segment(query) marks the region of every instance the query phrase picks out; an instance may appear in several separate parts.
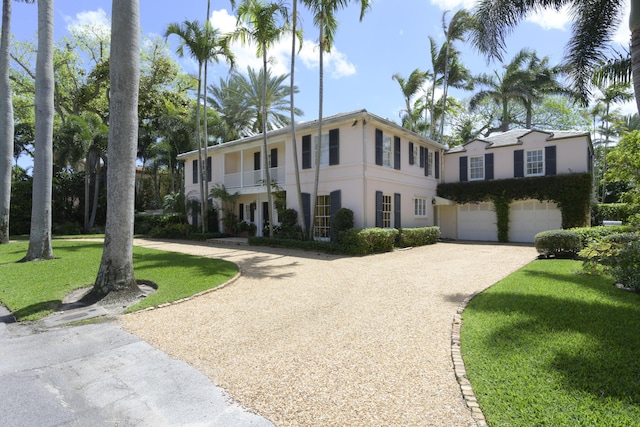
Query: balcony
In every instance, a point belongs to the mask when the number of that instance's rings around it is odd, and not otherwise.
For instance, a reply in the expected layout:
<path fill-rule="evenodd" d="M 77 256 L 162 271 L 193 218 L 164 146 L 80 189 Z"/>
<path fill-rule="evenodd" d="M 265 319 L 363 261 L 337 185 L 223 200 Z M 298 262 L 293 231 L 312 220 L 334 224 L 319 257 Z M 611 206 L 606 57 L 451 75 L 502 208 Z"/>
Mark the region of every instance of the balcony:
<path fill-rule="evenodd" d="M 253 170 L 237 173 L 229 173 L 224 175 L 224 184 L 227 189 L 239 190 L 243 189 L 260 187 L 264 185 L 265 177 L 262 170 Z M 275 168 L 270 168 L 270 177 L 273 182 L 278 185 L 282 185 L 285 183 L 286 173 L 285 167 L 277 167 Z"/>

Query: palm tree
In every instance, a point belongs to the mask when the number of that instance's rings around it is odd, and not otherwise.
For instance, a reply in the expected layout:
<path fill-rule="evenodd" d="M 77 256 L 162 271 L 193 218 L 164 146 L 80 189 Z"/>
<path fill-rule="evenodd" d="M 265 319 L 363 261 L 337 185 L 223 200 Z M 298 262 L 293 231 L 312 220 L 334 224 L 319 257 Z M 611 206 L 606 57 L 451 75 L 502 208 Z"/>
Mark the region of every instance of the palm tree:
<path fill-rule="evenodd" d="M 244 43 L 251 41 L 257 44 L 257 55 L 262 56 L 264 76 L 268 76 L 268 49 L 283 36 L 288 29 L 280 24 L 279 20 L 288 21 L 288 11 L 283 2 L 265 2 L 261 0 L 243 0 L 238 7 L 238 24 L 242 23 L 246 24 L 237 29 L 233 37 L 240 40 Z M 269 230 L 269 237 L 273 236 L 273 205 L 269 164 L 267 137 L 267 125 L 268 119 L 267 102 L 267 78 L 263 80 L 261 116 L 262 114 L 263 151 L 268 202 Z"/>
<path fill-rule="evenodd" d="M 201 135 L 200 106 L 202 83 L 202 74 L 204 64 L 212 60 L 218 61 L 218 56 L 222 55 L 232 62 L 232 56 L 225 38 L 220 37 L 217 31 L 211 27 L 211 23 L 207 20 L 203 26 L 197 21 L 185 21 L 181 24 L 175 23 L 170 24 L 165 32 L 165 38 L 172 34 L 181 38 L 181 43 L 177 50 L 179 56 L 184 57 L 186 48 L 191 57 L 195 59 L 198 63 L 196 116 L 196 144 L 198 148 L 198 158 L 200 170 L 200 195 L 201 201 L 200 206 L 202 222 L 201 229 L 204 234 L 207 227 L 207 195 L 205 191 L 207 183 L 206 157 L 203 159 L 203 150 L 206 155 L 207 140 L 203 143 Z"/>
<path fill-rule="evenodd" d="M 502 111 L 500 120 L 501 124 L 497 129 L 490 129 L 490 131 L 498 130 L 504 132 L 508 130 L 511 122 L 509 107 L 510 102 L 514 101 L 524 103 L 528 96 L 530 96 L 529 85 L 531 81 L 530 74 L 527 69 L 522 68 L 534 54 L 533 52 L 523 49 L 515 56 L 511 62 L 504 67 L 504 71 L 501 75 L 496 71 L 492 74 L 482 74 L 476 78 L 476 82 L 480 85 L 486 88 L 472 96 L 469 103 L 471 110 L 475 110 L 479 104 L 488 99 L 492 100 L 496 105 L 501 107 Z"/>
<path fill-rule="evenodd" d="M 552 7 L 558 9 L 568 4 L 571 8 L 570 15 L 573 21 L 573 34 L 565 50 L 567 54 L 565 60 L 568 66 L 572 84 L 583 103 L 587 104 L 590 93 L 590 86 L 595 69 L 607 55 L 608 45 L 614 36 L 619 26 L 626 7 L 626 2 L 615 0 L 593 2 L 558 0 L 536 0 L 513 2 L 506 1 L 480 0 L 476 5 L 475 16 L 478 24 L 474 27 L 474 45 L 490 58 L 501 59 L 506 49 L 504 38 L 528 14 L 544 7 Z M 625 62 L 632 67 L 636 103 L 640 112 L 640 0 L 629 0 L 631 10 L 629 25 L 631 31 L 630 62 Z M 621 68 L 615 67 L 619 73 L 614 75 L 620 76 L 628 73 Z"/>
<path fill-rule="evenodd" d="M 442 25 L 445 37 L 445 41 L 443 46 L 445 58 L 444 57 L 442 111 L 439 133 L 440 137 L 443 138 L 444 127 L 446 112 L 446 106 L 448 90 L 450 83 L 451 61 L 457 61 L 459 53 L 452 44 L 456 41 L 465 41 L 465 34 L 470 31 L 473 25 L 473 20 L 470 15 L 464 8 L 455 13 L 448 25 L 446 23 L 446 16 L 447 12 L 444 13 L 442 19 Z"/>
<path fill-rule="evenodd" d="M 294 160 L 294 172 L 296 183 L 296 187 L 298 203 L 298 223 L 301 228 L 302 235 L 306 236 L 307 234 L 303 201 L 301 188 L 297 150 L 295 119 L 295 115 L 294 111 L 295 105 L 294 101 L 295 89 L 295 82 L 294 78 L 295 72 L 296 42 L 296 37 L 292 37 L 291 63 L 290 72 L 290 102 L 291 132 L 291 136 L 292 152 Z M 297 30 L 298 13 L 297 10 L 297 0 L 292 0 L 292 4 L 291 29 L 293 34 L 299 34 L 297 38 L 302 39 L 302 32 Z M 302 49 L 302 43 L 300 43 L 299 49 Z"/>
<path fill-rule="evenodd" d="M 406 126 L 403 122 L 403 126 L 412 131 L 417 131 L 417 125 L 416 120 L 418 116 L 413 112 L 412 100 L 423 86 L 430 75 L 430 73 L 421 71 L 417 68 L 412 72 L 408 78 L 402 77 L 399 73 L 395 73 L 392 77 L 392 79 L 397 81 L 401 89 L 405 102 L 404 116 L 406 119 Z"/>
<path fill-rule="evenodd" d="M 36 62 L 36 84 L 35 107 L 36 126 L 35 133 L 35 149 L 33 173 L 32 211 L 29 247 L 23 261 L 29 261 L 53 258 L 51 239 L 52 211 L 51 212 L 53 167 L 53 130 L 54 108 L 53 31 L 53 0 L 39 0 L 38 5 L 38 48 Z"/>
<path fill-rule="evenodd" d="M 312 11 L 314 18 L 314 23 L 319 29 L 318 43 L 319 51 L 319 103 L 318 126 L 318 141 L 316 149 L 314 189 L 311 204 L 311 219 L 310 224 L 309 237 L 313 239 L 313 232 L 315 224 L 316 206 L 318 189 L 320 165 L 322 133 L 323 105 L 323 97 L 324 65 L 323 61 L 325 52 L 329 53 L 333 45 L 334 38 L 337 31 L 338 22 L 336 18 L 337 10 L 347 7 L 350 2 L 349 0 L 303 0 L 303 3 Z M 370 0 L 357 0 L 361 7 L 360 14 L 360 22 L 363 19 L 365 14 L 370 7 Z"/>
<path fill-rule="evenodd" d="M 110 121 L 108 151 L 109 156 L 112 160 L 108 169 L 107 200 L 107 213 L 103 255 L 93 290 L 94 295 L 101 297 L 113 292 L 123 296 L 137 296 L 139 292 L 134 275 L 132 254 L 135 192 L 135 173 L 138 133 L 138 98 L 140 67 L 140 21 L 138 0 L 113 0 L 112 11 L 110 82 Z"/>

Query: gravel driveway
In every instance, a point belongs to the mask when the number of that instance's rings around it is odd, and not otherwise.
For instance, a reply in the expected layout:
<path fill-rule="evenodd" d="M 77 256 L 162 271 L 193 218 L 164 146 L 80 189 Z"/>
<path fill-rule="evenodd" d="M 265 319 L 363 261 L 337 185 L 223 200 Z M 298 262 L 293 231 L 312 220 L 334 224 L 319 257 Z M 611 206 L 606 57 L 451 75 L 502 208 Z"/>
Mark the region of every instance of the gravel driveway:
<path fill-rule="evenodd" d="M 343 257 L 281 249 L 213 246 L 190 243 L 170 243 L 136 240 L 135 245 L 229 260 L 238 264 L 243 274 L 237 281 L 221 289 L 179 304 L 122 317 L 123 327 L 175 358 L 191 364 L 228 392 L 235 401 L 282 426 L 473 426 L 474 422 L 464 402 L 454 374 L 451 356 L 451 330 L 454 313 L 466 297 L 487 287 L 531 261 L 537 256 L 535 249 L 527 246 L 445 243 L 365 257 Z"/>

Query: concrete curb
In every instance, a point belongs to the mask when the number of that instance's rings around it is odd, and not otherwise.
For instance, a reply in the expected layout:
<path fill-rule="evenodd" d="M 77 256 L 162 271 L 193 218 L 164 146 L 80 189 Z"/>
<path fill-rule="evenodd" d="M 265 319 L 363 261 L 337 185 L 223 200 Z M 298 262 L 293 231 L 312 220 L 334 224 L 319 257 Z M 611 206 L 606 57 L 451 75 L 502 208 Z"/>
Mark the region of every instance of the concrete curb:
<path fill-rule="evenodd" d="M 474 393 L 470 382 L 467 377 L 464 362 L 462 358 L 460 336 L 462 324 L 462 313 L 468 304 L 478 293 L 474 293 L 462 302 L 453 318 L 451 336 L 451 354 L 456 378 L 460 386 L 462 395 L 465 402 L 471 413 L 473 419 L 478 427 L 488 427 L 485 417 Z"/>

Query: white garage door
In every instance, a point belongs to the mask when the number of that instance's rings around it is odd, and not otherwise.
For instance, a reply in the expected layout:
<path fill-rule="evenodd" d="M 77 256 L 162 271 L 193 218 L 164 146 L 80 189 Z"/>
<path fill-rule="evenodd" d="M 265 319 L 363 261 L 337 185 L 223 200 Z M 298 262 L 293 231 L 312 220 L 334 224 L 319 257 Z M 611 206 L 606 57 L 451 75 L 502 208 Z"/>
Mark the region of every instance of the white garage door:
<path fill-rule="evenodd" d="M 478 204 L 467 204 L 459 206 L 458 213 L 458 240 L 489 241 L 497 241 L 497 232 L 496 217 L 492 203 L 480 203 Z"/>
<path fill-rule="evenodd" d="M 511 203 L 510 214 L 509 240 L 512 242 L 523 242 L 532 243 L 537 232 L 561 228 L 562 222 L 561 213 L 556 204 L 551 202 L 541 202 L 537 200 L 528 200 Z"/>

